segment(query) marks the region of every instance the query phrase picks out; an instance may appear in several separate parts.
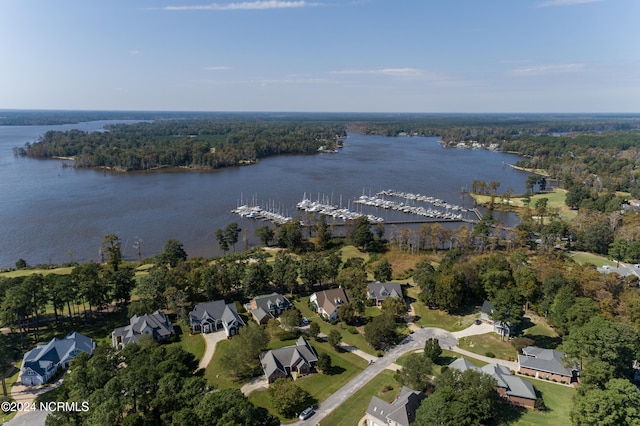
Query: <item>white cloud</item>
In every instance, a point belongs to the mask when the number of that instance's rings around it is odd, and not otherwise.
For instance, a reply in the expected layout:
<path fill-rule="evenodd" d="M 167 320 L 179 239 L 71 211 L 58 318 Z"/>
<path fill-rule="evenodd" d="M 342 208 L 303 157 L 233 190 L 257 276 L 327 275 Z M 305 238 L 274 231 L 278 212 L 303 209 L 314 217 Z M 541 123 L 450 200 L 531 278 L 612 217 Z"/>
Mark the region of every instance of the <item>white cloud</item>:
<path fill-rule="evenodd" d="M 586 65 L 581 63 L 571 63 L 569 64 L 544 64 L 536 65 L 510 70 L 510 74 L 524 76 L 535 75 L 552 74 L 563 73 L 580 72 L 586 70 Z"/>
<path fill-rule="evenodd" d="M 590 3 L 605 1 L 606 0 L 548 0 L 538 4 L 537 7 L 548 7 L 565 6 L 569 6 Z"/>
<path fill-rule="evenodd" d="M 308 2 L 304 0 L 295 1 L 279 0 L 257 0 L 255 1 L 248 1 L 224 4 L 216 3 L 205 5 L 175 6 L 167 6 L 162 9 L 173 11 L 192 10 L 210 10 L 217 11 L 240 10 L 258 10 L 275 9 L 294 8 L 311 7 L 318 6 L 320 3 Z"/>
<path fill-rule="evenodd" d="M 203 68 L 208 71 L 214 71 L 227 70 L 231 70 L 232 68 L 233 67 L 225 66 L 211 66 Z"/>
<path fill-rule="evenodd" d="M 403 68 L 387 68 L 367 70 L 360 70 L 354 69 L 337 71 L 333 71 L 332 74 L 355 75 L 380 75 L 403 78 L 436 78 L 435 74 L 419 69 L 407 67 Z"/>

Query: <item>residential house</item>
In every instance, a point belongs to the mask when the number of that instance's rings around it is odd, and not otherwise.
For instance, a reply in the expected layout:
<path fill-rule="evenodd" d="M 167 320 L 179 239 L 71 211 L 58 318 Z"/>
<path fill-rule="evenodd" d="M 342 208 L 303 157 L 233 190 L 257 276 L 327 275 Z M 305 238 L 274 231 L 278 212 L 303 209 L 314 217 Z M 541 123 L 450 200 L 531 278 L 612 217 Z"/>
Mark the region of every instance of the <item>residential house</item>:
<path fill-rule="evenodd" d="M 494 332 L 503 336 L 511 336 L 514 330 L 508 322 L 504 322 L 497 320 L 493 319 L 494 308 L 492 304 L 489 300 L 485 300 L 480 310 L 480 316 L 482 320 L 494 326 Z"/>
<path fill-rule="evenodd" d="M 292 305 L 286 297 L 274 292 L 268 295 L 257 296 L 244 306 L 248 312 L 252 314 L 253 318 L 260 324 L 266 324 L 269 319 L 277 317 L 284 311 L 290 308 Z"/>
<path fill-rule="evenodd" d="M 122 348 L 132 342 L 137 343 L 141 335 L 149 335 L 158 342 L 169 340 L 171 336 L 175 334 L 173 326 L 166 315 L 159 311 L 150 314 L 146 314 L 141 316 L 135 315 L 130 318 L 130 325 L 117 328 L 112 332 L 112 346 L 115 348 Z"/>
<path fill-rule="evenodd" d="M 269 384 L 280 378 L 284 378 L 296 374 L 309 374 L 313 369 L 314 365 L 318 359 L 316 352 L 314 350 L 304 338 L 301 337 L 297 340 L 295 345 L 267 351 L 260 354 L 260 359 L 262 367 Z"/>
<path fill-rule="evenodd" d="M 381 305 L 386 298 L 390 297 L 394 297 L 398 298 L 403 299 L 401 284 L 397 283 L 388 283 L 374 282 L 367 284 L 368 290 L 368 298 L 375 301 L 376 305 Z"/>
<path fill-rule="evenodd" d="M 426 395 L 403 386 L 398 396 L 393 402 L 389 403 L 375 396 L 372 399 L 366 411 L 366 426 L 407 426 L 415 420 L 415 414 L 421 403 L 426 397 Z"/>
<path fill-rule="evenodd" d="M 467 360 L 463 358 L 458 358 L 449 365 L 449 367 L 463 372 L 467 370 L 475 370 L 489 375 L 495 378 L 497 382 L 496 390 L 501 397 L 506 401 L 515 405 L 531 409 L 535 408 L 536 393 L 532 384 L 528 381 L 522 378 L 512 375 L 510 369 L 504 366 L 494 363 L 486 365 L 482 367 L 477 367 Z"/>
<path fill-rule="evenodd" d="M 314 304 L 318 313 L 329 321 L 332 321 L 336 319 L 339 308 L 342 304 L 350 302 L 343 288 L 336 288 L 313 293 L 310 297 L 310 303 Z"/>
<path fill-rule="evenodd" d="M 217 331 L 222 328 L 228 337 L 238 334 L 240 327 L 246 325 L 240 317 L 234 304 L 232 303 L 227 304 L 224 300 L 218 300 L 196 305 L 194 309 L 189 314 L 190 325 L 192 332 L 196 332 L 209 333 Z"/>
<path fill-rule="evenodd" d="M 563 383 L 570 383 L 576 380 L 577 376 L 577 368 L 566 368 L 563 359 L 566 354 L 553 350 L 540 348 L 532 346 L 522 349 L 523 355 L 518 355 L 519 369 L 520 373 Z"/>
<path fill-rule="evenodd" d="M 42 385 L 51 379 L 55 375 L 59 368 L 65 369 L 68 365 L 79 353 L 84 352 L 92 355 L 97 344 L 92 339 L 77 332 L 71 332 L 63 339 L 53 338 L 50 342 L 44 345 L 40 345 L 26 353 L 23 358 L 20 380 L 23 385 L 28 386 Z"/>

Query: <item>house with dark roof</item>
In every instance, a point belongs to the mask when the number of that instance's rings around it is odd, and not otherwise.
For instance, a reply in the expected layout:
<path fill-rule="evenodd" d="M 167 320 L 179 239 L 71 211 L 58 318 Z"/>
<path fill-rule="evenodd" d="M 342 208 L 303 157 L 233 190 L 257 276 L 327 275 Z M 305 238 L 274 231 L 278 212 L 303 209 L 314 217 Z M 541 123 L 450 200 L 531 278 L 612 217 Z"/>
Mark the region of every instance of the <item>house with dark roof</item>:
<path fill-rule="evenodd" d="M 376 305 L 381 305 L 386 298 L 390 297 L 394 297 L 398 298 L 403 299 L 401 284 L 397 283 L 390 283 L 372 282 L 374 283 L 367 283 L 368 291 L 367 297 L 370 299 L 375 301 Z"/>
<path fill-rule="evenodd" d="M 268 295 L 257 296 L 245 305 L 245 309 L 251 314 L 258 324 L 266 324 L 270 318 L 275 318 L 283 312 L 291 307 L 292 305 L 286 297 L 274 292 Z"/>
<path fill-rule="evenodd" d="M 565 354 L 554 350 L 540 348 L 532 346 L 522 349 L 523 355 L 518 355 L 519 370 L 521 374 L 525 374 L 545 379 L 552 380 L 563 383 L 570 383 L 577 379 L 577 367 L 567 368 L 563 360 Z"/>
<path fill-rule="evenodd" d="M 246 325 L 238 314 L 235 304 L 231 303 L 227 304 L 224 300 L 219 300 L 196 305 L 194 309 L 189 314 L 190 325 L 192 332 L 211 333 L 223 328 L 228 338 L 239 333 L 239 328 Z"/>
<path fill-rule="evenodd" d="M 314 304 L 318 313 L 329 321 L 336 320 L 338 311 L 341 305 L 349 302 L 346 292 L 341 288 L 336 288 L 313 293 L 310 297 L 310 303 Z"/>
<path fill-rule="evenodd" d="M 137 343 L 141 335 L 149 335 L 158 342 L 162 342 L 170 339 L 175 333 L 174 328 L 166 315 L 159 311 L 150 314 L 146 314 L 141 316 L 135 315 L 130 318 L 130 324 L 126 326 L 117 328 L 112 333 L 112 346 L 115 348 L 122 348 L 130 343 Z"/>
<path fill-rule="evenodd" d="M 492 304 L 489 300 L 485 300 L 480 310 L 480 314 L 481 320 L 493 325 L 494 327 L 494 332 L 503 336 L 512 336 L 514 330 L 508 322 L 504 322 L 497 320 L 493 319 L 494 308 Z"/>
<path fill-rule="evenodd" d="M 415 414 L 421 403 L 427 396 L 424 394 L 403 386 L 399 394 L 393 402 L 389 403 L 375 396 L 372 399 L 366 411 L 366 425 L 371 426 L 407 426 L 415 420 Z"/>
<path fill-rule="evenodd" d="M 24 354 L 21 370 L 20 380 L 23 385 L 28 386 L 42 385 L 51 379 L 55 375 L 59 368 L 65 369 L 68 365 L 79 353 L 84 352 L 92 355 L 97 344 L 92 339 L 77 332 L 72 332 L 62 339 L 54 338 L 48 343 L 44 345 L 40 345 Z"/>
<path fill-rule="evenodd" d="M 489 375 L 495 378 L 497 382 L 496 390 L 501 397 L 506 401 L 515 405 L 532 409 L 535 407 L 536 393 L 532 384 L 528 381 L 522 378 L 512 375 L 510 370 L 505 366 L 494 363 L 486 365 L 482 367 L 477 367 L 467 360 L 463 358 L 458 358 L 449 365 L 450 368 L 463 372 L 467 370 L 475 370 Z"/>
<path fill-rule="evenodd" d="M 272 383 L 279 378 L 284 378 L 295 374 L 299 374 L 303 375 L 312 372 L 314 366 L 318 359 L 316 352 L 304 338 L 300 337 L 293 346 L 289 346 L 264 352 L 260 354 L 260 360 L 262 368 L 269 383 Z"/>

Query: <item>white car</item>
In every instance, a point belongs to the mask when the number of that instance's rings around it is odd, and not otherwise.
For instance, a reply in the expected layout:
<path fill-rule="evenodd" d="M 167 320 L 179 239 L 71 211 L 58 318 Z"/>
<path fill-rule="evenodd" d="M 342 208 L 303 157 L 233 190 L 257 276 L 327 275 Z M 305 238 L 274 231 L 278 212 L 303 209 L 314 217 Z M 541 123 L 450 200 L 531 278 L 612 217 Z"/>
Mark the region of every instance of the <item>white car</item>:
<path fill-rule="evenodd" d="M 312 407 L 308 407 L 300 413 L 299 418 L 301 420 L 305 420 L 311 417 L 315 412 L 313 408 Z"/>

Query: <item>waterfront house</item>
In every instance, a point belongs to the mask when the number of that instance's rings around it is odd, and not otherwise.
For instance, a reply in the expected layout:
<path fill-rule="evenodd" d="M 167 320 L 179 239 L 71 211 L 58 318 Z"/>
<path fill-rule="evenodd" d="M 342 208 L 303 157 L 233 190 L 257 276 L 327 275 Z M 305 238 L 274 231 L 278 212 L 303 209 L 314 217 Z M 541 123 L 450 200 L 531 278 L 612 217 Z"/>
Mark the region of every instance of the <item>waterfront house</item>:
<path fill-rule="evenodd" d="M 336 288 L 313 293 L 310 297 L 310 301 L 315 307 L 317 312 L 322 316 L 329 321 L 336 320 L 338 311 L 341 305 L 349 302 L 346 292 L 341 288 Z"/>
<path fill-rule="evenodd" d="M 260 354 L 260 359 L 261 365 L 268 383 L 272 383 L 279 378 L 285 378 L 291 375 L 298 374 L 308 374 L 312 371 L 314 366 L 318 359 L 316 352 L 304 338 L 300 337 L 294 345 L 267 351 Z"/>
<path fill-rule="evenodd" d="M 415 414 L 421 403 L 427 396 L 424 394 L 403 386 L 397 397 L 393 402 L 389 403 L 375 396 L 373 396 L 366 411 L 366 426 L 409 426 L 415 419 Z"/>
<path fill-rule="evenodd" d="M 190 325 L 192 332 L 196 332 L 209 333 L 217 331 L 222 328 L 228 337 L 238 334 L 239 328 L 246 325 L 238 314 L 235 304 L 231 303 L 227 304 L 224 300 L 219 300 L 196 305 L 194 309 L 189 314 Z"/>
<path fill-rule="evenodd" d="M 515 405 L 531 409 L 535 408 L 536 393 L 532 384 L 528 381 L 522 378 L 512 375 L 510 369 L 505 366 L 494 363 L 486 365 L 482 367 L 477 367 L 467 360 L 463 358 L 458 358 L 449 365 L 450 368 L 463 372 L 467 370 L 475 370 L 489 375 L 495 378 L 497 382 L 496 390 L 503 400 Z"/>
<path fill-rule="evenodd" d="M 112 346 L 115 348 L 122 348 L 132 342 L 137 343 L 141 335 L 148 335 L 158 342 L 168 341 L 175 333 L 174 328 L 167 316 L 158 310 L 153 313 L 140 316 L 136 315 L 130 318 L 130 324 L 126 326 L 117 328 L 112 333 Z"/>
<path fill-rule="evenodd" d="M 525 374 L 545 379 L 552 380 L 563 383 L 570 383 L 576 379 L 577 375 L 577 368 L 566 368 L 563 359 L 566 354 L 553 350 L 540 348 L 532 346 L 528 346 L 522 350 L 523 355 L 518 355 L 519 370 L 521 374 Z"/>
<path fill-rule="evenodd" d="M 245 305 L 246 310 L 251 314 L 258 324 L 266 324 L 269 319 L 278 317 L 283 312 L 291 307 L 292 305 L 286 297 L 274 292 L 268 295 L 257 296 Z"/>
<path fill-rule="evenodd" d="M 375 301 L 375 305 L 381 305 L 386 298 L 390 297 L 394 297 L 398 298 L 403 299 L 401 284 L 397 283 L 388 283 L 374 282 L 367 284 L 368 290 L 368 298 Z"/>
<path fill-rule="evenodd" d="M 96 344 L 92 339 L 77 332 L 72 332 L 62 339 L 54 338 L 48 343 L 44 345 L 40 345 L 24 354 L 21 370 L 20 380 L 23 385 L 28 386 L 42 385 L 51 379 L 55 375 L 59 368 L 65 369 L 68 365 L 79 353 L 84 352 L 92 355 L 95 349 Z"/>

